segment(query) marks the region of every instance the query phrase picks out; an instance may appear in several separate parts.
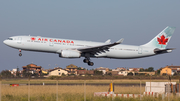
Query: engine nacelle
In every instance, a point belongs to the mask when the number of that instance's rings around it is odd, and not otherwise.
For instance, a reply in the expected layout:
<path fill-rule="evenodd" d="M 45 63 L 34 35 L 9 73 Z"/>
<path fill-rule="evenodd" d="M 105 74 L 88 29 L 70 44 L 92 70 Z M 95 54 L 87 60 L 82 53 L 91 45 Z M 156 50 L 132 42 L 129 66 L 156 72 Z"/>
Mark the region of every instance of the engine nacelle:
<path fill-rule="evenodd" d="M 81 56 L 80 52 L 71 50 L 62 50 L 60 55 L 58 56 L 65 58 L 80 58 Z"/>

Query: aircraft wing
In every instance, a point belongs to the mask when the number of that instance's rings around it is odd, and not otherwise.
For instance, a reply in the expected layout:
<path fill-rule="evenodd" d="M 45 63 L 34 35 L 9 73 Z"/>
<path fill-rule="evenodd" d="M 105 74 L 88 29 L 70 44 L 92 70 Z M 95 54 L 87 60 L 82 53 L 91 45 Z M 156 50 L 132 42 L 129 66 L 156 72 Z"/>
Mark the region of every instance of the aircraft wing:
<path fill-rule="evenodd" d="M 109 48 L 113 46 L 117 45 L 123 42 L 124 39 L 121 39 L 116 42 L 103 45 L 97 46 L 88 47 L 78 48 L 77 50 L 82 52 L 83 53 L 89 53 L 94 54 L 101 53 L 107 51 L 109 51 Z"/>

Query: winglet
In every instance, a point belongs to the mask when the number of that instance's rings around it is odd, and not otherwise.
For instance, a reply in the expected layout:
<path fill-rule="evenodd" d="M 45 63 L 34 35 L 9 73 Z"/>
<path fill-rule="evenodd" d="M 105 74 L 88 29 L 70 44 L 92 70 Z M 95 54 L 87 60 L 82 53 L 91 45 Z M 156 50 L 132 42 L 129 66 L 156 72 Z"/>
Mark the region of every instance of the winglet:
<path fill-rule="evenodd" d="M 104 43 L 111 43 L 111 39 L 109 39 Z"/>
<path fill-rule="evenodd" d="M 115 43 L 118 43 L 119 44 L 123 42 L 124 39 L 122 38 Z"/>

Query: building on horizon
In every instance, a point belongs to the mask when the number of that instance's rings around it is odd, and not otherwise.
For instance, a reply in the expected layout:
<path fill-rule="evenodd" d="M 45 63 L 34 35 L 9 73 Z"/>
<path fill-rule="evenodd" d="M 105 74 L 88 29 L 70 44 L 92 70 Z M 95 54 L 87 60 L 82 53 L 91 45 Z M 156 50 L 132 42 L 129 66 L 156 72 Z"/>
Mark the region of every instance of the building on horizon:
<path fill-rule="evenodd" d="M 41 75 L 41 69 L 42 67 L 41 66 L 37 66 L 37 65 L 30 63 L 32 64 L 29 64 L 26 66 L 21 67 L 24 69 L 22 70 L 33 74 L 36 73 L 39 75 Z"/>
<path fill-rule="evenodd" d="M 77 75 L 78 75 L 82 76 L 89 75 L 93 76 L 94 74 L 94 70 L 77 70 Z"/>
<path fill-rule="evenodd" d="M 109 72 L 109 68 L 105 67 L 98 67 L 100 68 L 96 68 L 95 70 L 99 71 L 103 71 L 102 72 L 104 76 L 108 70 Z"/>
<path fill-rule="evenodd" d="M 76 65 L 72 64 L 69 65 L 65 67 L 67 68 L 64 70 L 68 71 L 68 74 L 71 75 L 72 74 L 77 75 L 77 71 L 78 67 Z"/>
<path fill-rule="evenodd" d="M 123 67 L 118 67 L 114 69 L 111 70 L 114 71 L 126 71 L 127 69 Z"/>
<path fill-rule="evenodd" d="M 49 75 L 47 76 L 62 76 L 63 75 L 67 76 L 68 75 L 68 71 L 65 70 L 59 67 L 55 68 L 49 71 Z"/>
<path fill-rule="evenodd" d="M 174 75 L 175 73 L 179 74 L 180 72 L 180 66 L 176 66 L 170 65 L 172 66 L 167 66 L 163 68 L 161 68 L 160 75 Z"/>

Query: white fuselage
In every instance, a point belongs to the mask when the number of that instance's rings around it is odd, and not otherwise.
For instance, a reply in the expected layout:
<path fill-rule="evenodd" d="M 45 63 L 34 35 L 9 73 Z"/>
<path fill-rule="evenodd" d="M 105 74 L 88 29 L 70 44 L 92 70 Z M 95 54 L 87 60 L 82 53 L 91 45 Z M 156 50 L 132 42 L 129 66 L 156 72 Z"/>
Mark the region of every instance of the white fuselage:
<path fill-rule="evenodd" d="M 60 54 L 62 49 L 63 50 L 70 49 L 74 49 L 86 47 L 91 47 L 100 45 L 104 45 L 105 43 L 98 42 L 84 41 L 75 40 L 65 39 L 52 38 L 33 36 L 15 36 L 13 37 L 9 37 L 13 39 L 8 39 L 4 41 L 5 44 L 11 47 L 18 49 L 30 51 L 47 52 Z M 99 58 L 101 57 L 108 58 L 127 59 L 144 57 L 149 56 L 155 55 L 154 50 L 156 48 L 152 47 L 137 46 L 129 45 L 124 45 L 120 44 L 112 47 L 110 47 L 109 51 L 106 51 L 102 53 L 97 54 L 92 57 L 95 57 Z"/>

